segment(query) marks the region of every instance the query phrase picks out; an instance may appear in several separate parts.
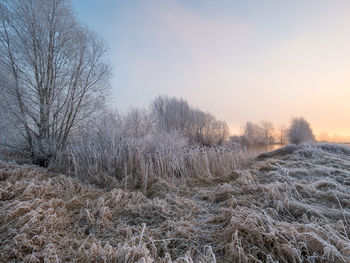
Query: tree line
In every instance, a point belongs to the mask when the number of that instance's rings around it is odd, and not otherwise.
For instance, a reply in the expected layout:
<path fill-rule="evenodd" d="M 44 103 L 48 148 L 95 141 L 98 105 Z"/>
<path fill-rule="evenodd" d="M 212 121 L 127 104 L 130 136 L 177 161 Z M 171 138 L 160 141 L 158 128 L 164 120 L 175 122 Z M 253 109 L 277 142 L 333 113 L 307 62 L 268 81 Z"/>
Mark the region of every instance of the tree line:
<path fill-rule="evenodd" d="M 239 143 L 240 145 L 251 146 L 278 144 L 284 145 L 288 143 L 298 144 L 304 142 L 315 141 L 314 135 L 309 123 L 302 117 L 297 117 L 292 119 L 289 128 L 285 125 L 281 125 L 277 127 L 272 123 L 267 121 L 263 121 L 259 123 L 247 122 L 244 127 L 242 135 L 238 135 L 230 136 L 230 140 L 233 142 Z"/>

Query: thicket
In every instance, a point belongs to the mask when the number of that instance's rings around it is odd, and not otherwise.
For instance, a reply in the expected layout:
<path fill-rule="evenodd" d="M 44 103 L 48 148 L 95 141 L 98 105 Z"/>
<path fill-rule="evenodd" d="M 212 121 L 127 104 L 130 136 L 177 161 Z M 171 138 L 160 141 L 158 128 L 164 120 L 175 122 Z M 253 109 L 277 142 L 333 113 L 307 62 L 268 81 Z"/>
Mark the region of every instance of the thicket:
<path fill-rule="evenodd" d="M 220 174 L 224 175 L 237 168 L 239 163 L 246 161 L 246 152 L 237 144 L 230 143 L 207 146 L 197 143 L 190 143 L 191 140 L 184 131 L 176 128 L 164 130 L 162 119 L 155 115 L 153 110 L 141 110 L 134 108 L 125 113 L 110 112 L 90 122 L 79 131 L 79 135 L 73 138 L 67 148 L 66 152 L 55 161 L 55 166 L 63 166 L 68 162 L 73 172 L 85 181 L 105 185 L 111 184 L 114 180 L 123 181 L 126 187 L 136 187 L 146 189 L 149 183 L 161 178 L 173 182 L 178 179 L 201 177 L 211 177 Z M 172 101 L 183 102 L 183 100 L 177 100 L 173 98 Z M 167 124 L 172 125 L 168 120 Z"/>

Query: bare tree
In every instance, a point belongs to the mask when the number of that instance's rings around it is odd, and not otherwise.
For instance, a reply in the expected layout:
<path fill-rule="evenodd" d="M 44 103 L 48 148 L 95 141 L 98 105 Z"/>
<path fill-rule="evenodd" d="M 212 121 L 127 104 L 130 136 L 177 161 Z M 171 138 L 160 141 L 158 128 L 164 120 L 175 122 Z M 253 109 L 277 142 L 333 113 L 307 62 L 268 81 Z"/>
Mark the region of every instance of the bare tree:
<path fill-rule="evenodd" d="M 269 143 L 265 136 L 265 132 L 263 128 L 258 124 L 253 123 L 251 122 L 247 122 L 245 126 L 244 133 L 245 140 L 248 145 L 265 145 Z"/>
<path fill-rule="evenodd" d="M 273 123 L 266 121 L 262 121 L 260 124 L 260 125 L 262 129 L 264 138 L 267 144 L 273 144 L 275 141 L 274 135 L 275 133 L 275 128 L 273 124 Z"/>
<path fill-rule="evenodd" d="M 123 121 L 125 129 L 126 134 L 124 135 L 133 137 L 138 138 L 144 137 L 152 132 L 154 128 L 154 120 L 152 115 L 148 110 L 135 108 L 136 107 L 131 107 L 128 111 L 124 116 Z"/>
<path fill-rule="evenodd" d="M 188 103 L 184 99 L 170 98 L 163 96 L 159 96 L 154 99 L 151 105 L 151 108 L 155 116 L 155 118 L 159 127 L 160 128 L 168 132 L 175 130 L 182 131 L 186 130 L 190 124 L 191 120 L 191 112 L 192 110 Z"/>
<path fill-rule="evenodd" d="M 288 130 L 284 124 L 283 124 L 278 127 L 278 132 L 276 134 L 276 138 L 279 142 L 281 144 L 286 144 L 287 142 L 287 132 Z"/>
<path fill-rule="evenodd" d="M 289 142 L 295 144 L 299 144 L 305 142 L 316 141 L 309 123 L 303 118 L 294 118 L 292 121 L 291 125 L 287 133 L 287 135 Z"/>
<path fill-rule="evenodd" d="M 247 122 L 244 128 L 244 131 L 242 136 L 239 140 L 243 143 L 249 145 L 266 145 L 273 144 L 275 141 L 274 136 L 275 130 L 274 126 L 271 122 L 263 121 L 259 124 L 256 124 L 251 122 Z"/>
<path fill-rule="evenodd" d="M 71 133 L 77 125 L 94 111 L 104 99 L 105 95 L 108 90 L 108 82 L 110 75 L 110 68 L 104 61 L 106 46 L 95 34 L 79 24 L 71 10 L 70 0 L 4 0 L 0 5 L 0 65 L 9 73 L 13 85 L 2 92 L 14 105 L 7 105 L 21 128 L 21 134 L 34 161 L 38 158 L 46 159 L 57 150 L 64 148 Z"/>
<path fill-rule="evenodd" d="M 177 131 L 181 133 L 189 139 L 190 143 L 199 144 L 210 146 L 223 143 L 228 137 L 229 129 L 226 123 L 216 119 L 212 114 L 191 107 L 186 100 L 181 99 L 164 97 L 165 96 L 159 96 L 151 103 L 151 108 L 158 126 L 161 129 L 167 132 L 173 131 Z"/>

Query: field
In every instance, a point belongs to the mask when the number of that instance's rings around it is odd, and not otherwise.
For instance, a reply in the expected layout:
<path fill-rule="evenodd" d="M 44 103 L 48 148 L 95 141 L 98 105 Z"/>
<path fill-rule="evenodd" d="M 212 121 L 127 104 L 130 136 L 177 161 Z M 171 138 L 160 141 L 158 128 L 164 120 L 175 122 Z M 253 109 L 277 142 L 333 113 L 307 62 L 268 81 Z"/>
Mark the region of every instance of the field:
<path fill-rule="evenodd" d="M 328 144 L 308 144 L 299 146 L 289 146 L 257 157 L 224 174 L 209 175 L 178 179 L 161 178 L 155 180 L 144 189 L 127 188 L 121 183 L 118 187 L 107 189 L 84 183 L 74 177 L 56 173 L 34 166 L 0 162 L 0 261 L 6 262 L 222 262 L 350 262 L 350 148 Z"/>

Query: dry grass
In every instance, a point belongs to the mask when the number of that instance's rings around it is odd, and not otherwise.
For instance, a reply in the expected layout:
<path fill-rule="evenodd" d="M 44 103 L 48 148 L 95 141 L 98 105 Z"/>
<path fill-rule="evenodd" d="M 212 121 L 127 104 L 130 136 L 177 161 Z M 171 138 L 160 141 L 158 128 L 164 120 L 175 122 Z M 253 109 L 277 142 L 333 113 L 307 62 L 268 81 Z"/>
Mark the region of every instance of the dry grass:
<path fill-rule="evenodd" d="M 350 262 L 350 153 L 336 146 L 312 145 L 297 146 L 286 153 L 281 151 L 259 158 L 247 168 L 229 170 L 222 174 L 212 173 L 194 177 L 178 185 L 168 178 L 156 178 L 142 191 L 133 191 L 121 185 L 110 190 L 101 189 L 68 176 L 57 174 L 32 166 L 21 166 L 0 162 L 0 219 L 1 225 L 0 260 L 6 262 L 213 262 Z M 212 165 L 213 158 L 209 162 L 211 171 L 220 170 Z"/>

